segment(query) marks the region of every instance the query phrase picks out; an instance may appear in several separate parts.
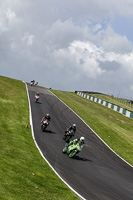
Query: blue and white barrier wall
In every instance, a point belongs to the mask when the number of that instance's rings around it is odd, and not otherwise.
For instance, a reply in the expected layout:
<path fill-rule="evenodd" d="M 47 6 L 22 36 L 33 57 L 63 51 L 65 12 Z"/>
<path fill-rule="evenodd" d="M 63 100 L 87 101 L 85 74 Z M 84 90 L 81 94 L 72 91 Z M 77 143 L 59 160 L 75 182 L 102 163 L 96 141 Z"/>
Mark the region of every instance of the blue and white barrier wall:
<path fill-rule="evenodd" d="M 81 93 L 83 92 L 78 92 L 77 90 L 77 95 L 81 96 L 82 97 L 90 100 L 100 104 L 109 108 L 122 114 L 125 115 L 125 116 L 133 119 L 133 112 L 125 109 L 112 103 L 110 103 L 100 99 L 87 94 Z"/>

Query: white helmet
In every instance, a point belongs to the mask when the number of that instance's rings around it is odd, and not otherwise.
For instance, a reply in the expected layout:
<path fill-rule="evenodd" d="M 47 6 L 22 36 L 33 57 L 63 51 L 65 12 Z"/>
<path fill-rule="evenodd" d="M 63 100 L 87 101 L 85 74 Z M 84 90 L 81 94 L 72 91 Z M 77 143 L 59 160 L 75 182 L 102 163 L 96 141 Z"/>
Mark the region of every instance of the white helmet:
<path fill-rule="evenodd" d="M 76 128 L 76 124 L 73 124 L 72 126 L 75 130 Z"/>
<path fill-rule="evenodd" d="M 82 136 L 81 138 L 80 136 L 80 141 L 83 142 L 84 142 L 85 138 Z"/>

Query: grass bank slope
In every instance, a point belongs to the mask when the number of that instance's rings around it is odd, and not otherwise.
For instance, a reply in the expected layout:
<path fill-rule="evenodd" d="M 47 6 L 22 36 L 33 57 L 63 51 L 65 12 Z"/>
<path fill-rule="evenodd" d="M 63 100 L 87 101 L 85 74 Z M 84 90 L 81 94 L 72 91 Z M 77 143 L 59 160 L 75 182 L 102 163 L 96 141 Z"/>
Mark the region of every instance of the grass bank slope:
<path fill-rule="evenodd" d="M 96 132 L 113 150 L 129 163 L 133 166 L 133 119 L 128 118 L 119 113 L 116 112 L 110 109 L 92 101 L 83 98 L 72 92 L 67 92 L 54 90 L 50 90 L 67 104 L 70 107 Z"/>
<path fill-rule="evenodd" d="M 30 127 L 26 128 L 26 124 L 29 120 L 29 112 L 28 103 L 25 85 L 23 82 L 5 77 L 0 76 L 0 113 L 1 117 L 0 124 L 0 180 L 0 199 L 5 200 L 55 200 L 74 200 L 79 199 L 55 174 L 45 161 L 43 159 L 37 149 L 32 138 Z"/>

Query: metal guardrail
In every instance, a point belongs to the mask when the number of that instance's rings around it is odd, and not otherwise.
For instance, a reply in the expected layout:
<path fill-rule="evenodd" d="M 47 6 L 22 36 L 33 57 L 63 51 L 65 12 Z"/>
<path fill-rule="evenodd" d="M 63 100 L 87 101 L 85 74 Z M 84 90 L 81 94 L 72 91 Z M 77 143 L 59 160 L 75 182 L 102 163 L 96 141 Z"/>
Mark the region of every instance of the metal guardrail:
<path fill-rule="evenodd" d="M 79 91 L 75 92 L 78 93 L 76 94 L 82 97 L 90 100 L 100 104 L 109 108 L 122 114 L 125 115 L 125 116 L 133 119 L 133 112 L 129 110 L 123 108 L 114 104 L 98 98 L 96 97 L 90 96 L 92 95 L 85 94 L 81 92 L 77 92 Z"/>

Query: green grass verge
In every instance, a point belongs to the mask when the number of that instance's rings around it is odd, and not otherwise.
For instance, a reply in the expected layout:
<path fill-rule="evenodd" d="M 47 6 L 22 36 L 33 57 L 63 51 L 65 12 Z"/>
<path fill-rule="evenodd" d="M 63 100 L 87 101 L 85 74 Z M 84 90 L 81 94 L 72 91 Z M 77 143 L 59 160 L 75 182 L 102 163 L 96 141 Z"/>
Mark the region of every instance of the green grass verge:
<path fill-rule="evenodd" d="M 55 174 L 41 156 L 34 143 L 31 133 L 30 127 L 26 128 L 26 124 L 29 120 L 29 112 L 28 103 L 25 85 L 23 82 L 5 77 L 0 76 L 0 113 L 1 117 L 0 124 L 0 162 L 0 199 L 5 200 L 55 200 L 74 200 L 79 199 Z"/>
<path fill-rule="evenodd" d="M 50 90 L 67 104 L 70 107 L 96 132 L 111 148 L 129 163 L 133 166 L 133 119 L 128 118 L 123 115 L 108 108 L 104 106 L 87 99 L 85 99 L 72 92 L 67 92 L 55 90 Z"/>

